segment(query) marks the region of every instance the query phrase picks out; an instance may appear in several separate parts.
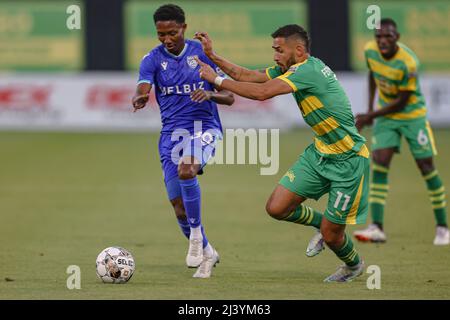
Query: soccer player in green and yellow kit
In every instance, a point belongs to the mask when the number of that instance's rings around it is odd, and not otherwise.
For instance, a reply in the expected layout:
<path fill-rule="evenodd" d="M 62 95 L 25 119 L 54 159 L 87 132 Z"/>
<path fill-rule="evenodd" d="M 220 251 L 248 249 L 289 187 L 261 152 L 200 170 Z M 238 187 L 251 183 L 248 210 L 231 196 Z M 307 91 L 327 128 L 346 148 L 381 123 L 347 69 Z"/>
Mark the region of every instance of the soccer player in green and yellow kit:
<path fill-rule="evenodd" d="M 437 225 L 434 245 L 448 245 L 450 241 L 450 234 L 447 225 L 446 198 L 444 186 L 433 163 L 433 157 L 436 153 L 433 135 L 429 123 L 426 118 L 426 110 L 425 101 L 421 91 L 418 77 L 419 61 L 413 51 L 398 41 L 400 36 L 397 30 L 396 23 L 390 18 L 381 19 L 380 28 L 375 31 L 376 40 L 368 43 L 365 48 L 365 57 L 370 71 L 369 76 L 369 112 L 356 117 L 356 126 L 360 129 L 366 125 L 370 125 L 376 119 L 373 132 L 372 157 L 372 180 L 369 199 L 373 223 L 369 225 L 366 229 L 354 232 L 354 236 L 360 241 L 385 242 L 386 236 L 383 230 L 383 220 L 385 203 L 389 187 L 388 182 L 388 175 L 390 163 L 394 152 L 399 152 L 402 135 L 406 138 L 407 142 L 426 183 Z M 373 111 L 373 105 L 376 87 L 378 90 L 378 110 Z"/>
<path fill-rule="evenodd" d="M 250 70 L 234 64 L 215 54 L 213 50 L 211 41 L 206 33 L 197 33 L 195 37 L 202 42 L 203 49 L 207 56 L 226 73 L 236 81 L 218 76 L 208 65 L 199 60 L 201 77 L 221 88 L 251 99 L 264 100 L 283 94 L 292 93 L 305 121 L 315 133 L 314 143 L 309 146 L 282 178 L 267 202 L 266 209 L 269 215 L 276 219 L 315 227 L 321 230 L 311 240 L 307 249 L 307 256 L 315 256 L 324 249 L 324 241 L 344 264 L 336 272 L 325 279 L 326 282 L 348 282 L 363 273 L 364 263 L 355 249 L 351 239 L 345 232 L 346 225 L 365 223 L 368 207 L 369 153 L 364 139 L 356 129 L 350 103 L 334 72 L 319 59 L 309 55 L 309 38 L 307 32 L 299 25 L 287 25 L 280 28 L 272 34 L 275 66 L 260 71 Z M 307 198 L 317 199 L 329 193 L 328 207 L 323 214 L 303 204 Z"/>

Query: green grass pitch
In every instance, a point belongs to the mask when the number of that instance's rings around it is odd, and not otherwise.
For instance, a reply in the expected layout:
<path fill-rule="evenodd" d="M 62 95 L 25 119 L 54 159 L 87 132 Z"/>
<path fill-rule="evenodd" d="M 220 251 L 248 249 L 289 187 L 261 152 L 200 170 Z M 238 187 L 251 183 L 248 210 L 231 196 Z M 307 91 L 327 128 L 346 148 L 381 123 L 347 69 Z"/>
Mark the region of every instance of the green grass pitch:
<path fill-rule="evenodd" d="M 281 134 L 280 169 L 277 176 L 261 176 L 257 165 L 219 165 L 207 167 L 205 175 L 200 178 L 203 204 L 203 220 L 209 238 L 221 255 L 221 261 L 210 279 L 192 279 L 193 270 L 186 268 L 184 261 L 188 243 L 180 231 L 164 190 L 157 152 L 157 134 L 141 133 L 117 134 L 0 132 L 1 161 L 0 174 L 0 259 L 0 299 L 450 299 L 450 247 L 433 247 L 434 219 L 424 183 L 405 143 L 401 155 L 394 159 L 389 178 L 391 186 L 385 220 L 388 242 L 382 245 L 355 244 L 368 265 L 378 265 L 381 269 L 381 290 L 370 290 L 366 287 L 367 273 L 349 284 L 326 284 L 321 281 L 341 264 L 329 249 L 314 258 L 305 257 L 305 248 L 314 230 L 303 226 L 273 220 L 265 212 L 265 202 L 278 180 L 312 139 L 310 131 L 298 130 Z M 135 274 L 129 283 L 122 285 L 103 285 L 95 275 L 95 258 L 103 248 L 114 245 L 121 246 L 133 252 L 137 267 Z M 439 153 L 436 163 L 446 186 L 450 189 L 450 131 L 435 130 Z M 81 290 L 69 290 L 66 286 L 68 265 L 78 265 L 81 269 Z M 323 210 L 327 201 L 325 197 L 316 203 L 310 200 L 310 206 Z"/>

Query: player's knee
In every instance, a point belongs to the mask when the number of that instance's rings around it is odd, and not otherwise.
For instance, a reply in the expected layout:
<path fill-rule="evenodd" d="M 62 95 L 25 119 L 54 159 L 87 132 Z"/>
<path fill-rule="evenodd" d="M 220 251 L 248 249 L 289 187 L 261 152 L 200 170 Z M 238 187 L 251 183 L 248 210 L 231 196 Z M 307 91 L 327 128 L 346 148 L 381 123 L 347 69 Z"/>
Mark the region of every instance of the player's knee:
<path fill-rule="evenodd" d="M 388 154 L 381 152 L 374 151 L 373 154 L 373 162 L 378 165 L 388 168 L 390 164 L 391 158 L 391 157 L 393 157 Z"/>
<path fill-rule="evenodd" d="M 423 159 L 417 160 L 417 164 L 422 174 L 422 175 L 426 175 L 430 173 L 435 170 L 432 160 L 432 158 L 426 158 L 428 159 Z"/>
<path fill-rule="evenodd" d="M 196 175 L 196 171 L 193 165 L 189 164 L 185 164 L 183 163 L 178 166 L 178 177 L 183 180 L 191 179 L 195 177 Z"/>
<path fill-rule="evenodd" d="M 276 219 L 278 220 L 282 219 L 285 213 L 285 210 L 280 205 L 276 204 L 276 202 L 269 200 L 266 205 L 266 211 L 271 217 Z"/>

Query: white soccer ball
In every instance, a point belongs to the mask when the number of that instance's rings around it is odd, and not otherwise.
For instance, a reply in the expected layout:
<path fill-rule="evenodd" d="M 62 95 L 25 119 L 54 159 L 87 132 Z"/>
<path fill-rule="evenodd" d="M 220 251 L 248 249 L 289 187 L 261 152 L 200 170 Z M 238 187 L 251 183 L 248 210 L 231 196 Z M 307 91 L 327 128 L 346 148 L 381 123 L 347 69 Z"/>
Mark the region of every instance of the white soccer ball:
<path fill-rule="evenodd" d="M 132 276 L 135 270 L 135 264 L 134 259 L 130 252 L 123 248 L 119 247 L 108 247 L 101 252 L 98 256 L 96 262 L 96 271 L 99 278 L 105 283 L 113 283 L 117 284 L 124 283 L 128 282 Z"/>

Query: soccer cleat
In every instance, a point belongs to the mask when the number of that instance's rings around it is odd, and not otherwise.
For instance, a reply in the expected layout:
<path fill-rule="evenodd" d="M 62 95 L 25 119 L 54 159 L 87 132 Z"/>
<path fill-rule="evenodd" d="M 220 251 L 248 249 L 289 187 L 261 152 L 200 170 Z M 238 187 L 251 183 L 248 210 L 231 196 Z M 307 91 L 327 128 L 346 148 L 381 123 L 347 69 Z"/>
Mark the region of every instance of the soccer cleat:
<path fill-rule="evenodd" d="M 186 263 L 189 268 L 195 268 L 199 266 L 202 262 L 203 258 L 203 239 L 201 238 L 190 238 L 189 241 L 189 246 L 188 253 L 186 257 Z"/>
<path fill-rule="evenodd" d="M 317 232 L 311 239 L 308 245 L 306 252 L 306 256 L 311 257 L 318 255 L 321 251 L 325 249 L 324 242 L 322 235 L 318 229 Z"/>
<path fill-rule="evenodd" d="M 195 278 L 210 278 L 211 276 L 212 271 L 213 267 L 215 267 L 218 262 L 219 264 L 220 258 L 218 253 L 214 248 L 213 254 L 210 256 L 203 255 L 203 260 L 197 270 L 193 276 Z"/>
<path fill-rule="evenodd" d="M 450 233 L 448 227 L 441 226 L 437 226 L 436 229 L 436 236 L 435 236 L 433 244 L 436 245 L 449 245 L 450 243 Z"/>
<path fill-rule="evenodd" d="M 364 262 L 362 259 L 359 264 L 353 267 L 348 266 L 344 264 L 344 265 L 340 266 L 336 272 L 325 279 L 324 278 L 324 282 L 349 282 L 351 281 L 362 274 L 364 270 Z"/>
<path fill-rule="evenodd" d="M 362 230 L 356 231 L 353 234 L 356 239 L 362 242 L 371 242 L 382 243 L 386 242 L 386 236 L 384 232 L 375 224 L 370 224 L 367 228 Z"/>

